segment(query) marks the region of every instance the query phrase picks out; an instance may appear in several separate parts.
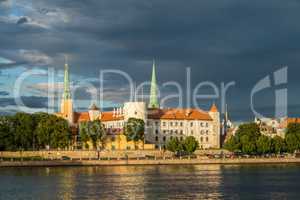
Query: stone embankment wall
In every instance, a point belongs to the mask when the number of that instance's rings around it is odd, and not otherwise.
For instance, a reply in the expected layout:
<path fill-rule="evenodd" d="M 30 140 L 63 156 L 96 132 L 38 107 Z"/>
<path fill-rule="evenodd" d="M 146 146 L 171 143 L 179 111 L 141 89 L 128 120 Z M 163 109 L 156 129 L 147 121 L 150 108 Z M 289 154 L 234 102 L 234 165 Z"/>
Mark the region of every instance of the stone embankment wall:
<path fill-rule="evenodd" d="M 249 159 L 173 159 L 141 160 L 137 159 L 119 160 L 77 160 L 45 161 L 16 161 L 12 162 L 4 161 L 0 161 L 0 167 L 24 167 L 43 166 L 43 167 L 47 166 L 51 167 L 52 166 L 109 166 L 132 165 L 187 165 L 191 164 L 195 165 L 195 164 L 199 165 L 218 164 L 228 164 L 232 165 L 243 164 L 286 164 L 295 163 L 300 164 L 300 158 L 275 158 L 257 159 L 251 158 Z"/>
<path fill-rule="evenodd" d="M 64 157 L 66 157 L 76 159 L 93 159 L 101 157 L 104 158 L 108 158 L 106 157 L 113 158 L 133 158 L 150 156 L 157 157 L 172 157 L 173 153 L 167 151 L 151 150 L 141 150 L 137 151 L 84 151 L 26 151 L 10 152 L 6 151 L 0 152 L 0 158 L 17 158 L 36 157 L 40 157 L 46 159 L 60 159 Z"/>

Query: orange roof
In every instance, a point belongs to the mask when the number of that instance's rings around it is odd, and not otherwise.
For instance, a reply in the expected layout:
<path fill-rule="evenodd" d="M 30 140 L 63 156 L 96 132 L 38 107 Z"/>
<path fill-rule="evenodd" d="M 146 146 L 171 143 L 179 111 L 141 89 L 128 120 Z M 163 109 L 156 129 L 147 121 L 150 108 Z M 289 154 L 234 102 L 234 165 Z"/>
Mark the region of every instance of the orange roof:
<path fill-rule="evenodd" d="M 300 118 L 288 118 L 284 119 L 280 124 L 279 127 L 282 128 L 287 128 L 288 125 L 292 123 L 300 123 Z"/>
<path fill-rule="evenodd" d="M 288 124 L 293 123 L 300 123 L 300 118 L 287 118 L 286 121 Z"/>
<path fill-rule="evenodd" d="M 74 115 L 74 122 L 76 123 L 84 121 L 90 121 L 89 113 L 87 112 L 79 112 L 81 113 L 75 112 Z"/>
<path fill-rule="evenodd" d="M 108 111 L 110 112 L 102 112 L 101 115 L 101 121 L 115 121 L 122 120 L 125 118 L 122 116 L 114 116 L 112 111 Z"/>
<path fill-rule="evenodd" d="M 204 111 L 197 109 L 157 109 L 154 113 L 153 109 L 151 114 L 148 114 L 148 118 L 151 119 L 158 119 L 177 120 L 206 120 L 211 121 L 212 119 L 208 113 Z"/>
<path fill-rule="evenodd" d="M 218 112 L 218 109 L 216 105 L 214 104 L 213 104 L 210 110 L 210 112 Z"/>

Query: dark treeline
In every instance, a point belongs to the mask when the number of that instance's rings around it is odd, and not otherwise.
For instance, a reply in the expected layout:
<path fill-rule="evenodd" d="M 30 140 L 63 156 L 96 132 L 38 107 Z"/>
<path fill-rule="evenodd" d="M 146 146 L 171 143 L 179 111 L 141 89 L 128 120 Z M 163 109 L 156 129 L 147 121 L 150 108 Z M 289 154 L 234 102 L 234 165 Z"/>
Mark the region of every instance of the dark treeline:
<path fill-rule="evenodd" d="M 28 114 L 26 113 L 18 113 L 12 116 L 4 116 L 0 117 L 0 151 L 7 150 L 11 151 L 22 150 L 37 150 L 49 148 L 58 148 L 62 149 L 68 147 L 70 143 L 71 139 L 71 131 L 68 125 L 67 121 L 54 115 L 43 113 Z"/>
<path fill-rule="evenodd" d="M 260 129 L 258 125 L 254 123 L 250 123 L 248 124 L 244 124 L 240 125 L 235 135 L 228 139 L 224 146 L 224 148 L 229 150 L 233 152 L 241 152 L 247 154 L 263 154 L 274 153 L 278 154 L 287 152 L 292 153 L 300 149 L 300 124 L 293 123 L 288 125 L 287 131 L 284 139 L 278 136 L 276 136 L 273 138 L 261 134 Z"/>

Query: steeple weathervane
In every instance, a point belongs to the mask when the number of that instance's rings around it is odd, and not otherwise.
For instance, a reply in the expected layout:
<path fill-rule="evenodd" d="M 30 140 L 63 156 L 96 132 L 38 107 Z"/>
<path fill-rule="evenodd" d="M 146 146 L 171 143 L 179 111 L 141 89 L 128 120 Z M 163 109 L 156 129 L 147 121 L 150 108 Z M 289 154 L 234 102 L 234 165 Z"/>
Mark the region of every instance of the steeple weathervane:
<path fill-rule="evenodd" d="M 155 64 L 155 60 L 153 60 L 152 75 L 151 83 L 150 96 L 149 108 L 159 108 L 158 98 L 157 91 L 158 90 L 157 86 L 156 77 Z"/>

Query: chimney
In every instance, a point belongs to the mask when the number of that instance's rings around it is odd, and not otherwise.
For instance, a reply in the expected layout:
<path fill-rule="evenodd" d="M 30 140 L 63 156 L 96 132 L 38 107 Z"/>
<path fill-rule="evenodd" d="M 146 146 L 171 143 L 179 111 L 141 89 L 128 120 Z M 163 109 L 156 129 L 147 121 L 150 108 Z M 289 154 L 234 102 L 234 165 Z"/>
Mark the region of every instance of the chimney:
<path fill-rule="evenodd" d="M 187 118 L 191 113 L 191 110 L 190 109 L 186 109 L 186 113 L 185 114 Z"/>
<path fill-rule="evenodd" d="M 117 116 L 116 115 L 116 108 L 114 108 L 113 111 L 113 117 Z"/>
<path fill-rule="evenodd" d="M 121 114 L 121 108 L 118 108 L 118 118 Z"/>

